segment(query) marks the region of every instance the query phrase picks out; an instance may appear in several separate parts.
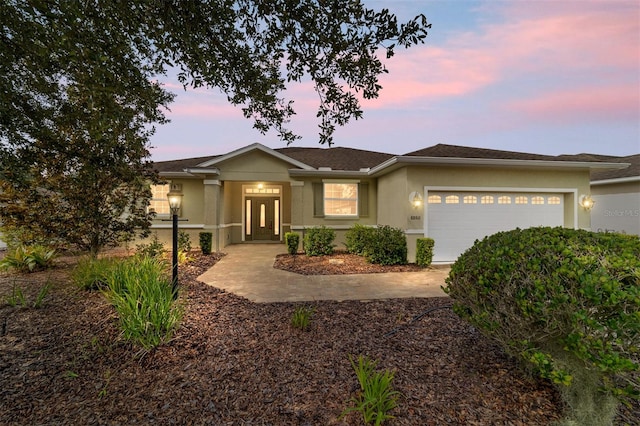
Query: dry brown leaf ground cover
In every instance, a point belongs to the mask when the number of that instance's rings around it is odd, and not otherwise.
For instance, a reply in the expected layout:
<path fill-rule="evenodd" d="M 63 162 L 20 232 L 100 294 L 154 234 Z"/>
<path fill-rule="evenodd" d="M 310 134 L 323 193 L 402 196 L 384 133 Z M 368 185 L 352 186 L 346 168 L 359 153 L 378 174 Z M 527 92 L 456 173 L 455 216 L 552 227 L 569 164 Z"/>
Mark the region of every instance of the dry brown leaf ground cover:
<path fill-rule="evenodd" d="M 311 329 L 305 332 L 290 327 L 291 314 L 299 304 L 285 303 L 258 304 L 197 282 L 194 278 L 216 262 L 217 256 L 201 257 L 181 270 L 182 302 L 187 310 L 183 323 L 172 341 L 143 356 L 119 338 L 116 315 L 100 293 L 77 290 L 68 282 L 69 265 L 51 271 L 22 275 L 0 275 L 0 383 L 0 424 L 100 424 L 307 425 L 362 424 L 356 413 L 337 419 L 359 387 L 347 356 L 364 354 L 379 361 L 379 367 L 395 371 L 395 387 L 402 395 L 389 425 L 544 425 L 558 418 L 561 405 L 555 392 L 544 382 L 529 379 L 498 348 L 447 309 L 439 309 L 412 323 L 410 319 L 430 308 L 449 305 L 448 298 L 391 300 L 371 302 L 316 302 Z M 3 300 L 15 284 L 24 288 L 30 301 L 46 280 L 54 284 L 41 309 L 9 307 Z"/>

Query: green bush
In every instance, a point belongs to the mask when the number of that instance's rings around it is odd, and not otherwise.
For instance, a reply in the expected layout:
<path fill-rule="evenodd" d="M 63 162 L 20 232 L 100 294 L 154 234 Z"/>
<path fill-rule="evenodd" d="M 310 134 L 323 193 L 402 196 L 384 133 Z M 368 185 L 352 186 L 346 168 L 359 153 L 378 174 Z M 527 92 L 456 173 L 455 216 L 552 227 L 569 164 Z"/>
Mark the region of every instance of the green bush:
<path fill-rule="evenodd" d="M 117 313 L 124 338 L 140 346 L 146 350 L 153 348 L 170 339 L 181 320 L 183 313 L 182 306 L 174 300 L 171 277 L 167 273 L 168 267 L 167 263 L 157 258 L 136 256 L 116 264 L 108 278 L 108 285 L 105 295 L 115 308 Z"/>
<path fill-rule="evenodd" d="M 307 229 L 304 238 L 304 250 L 307 256 L 319 256 L 332 254 L 335 246 L 333 242 L 335 239 L 335 232 L 331 229 L 321 226 Z"/>
<path fill-rule="evenodd" d="M 288 254 L 295 255 L 298 250 L 300 235 L 294 232 L 287 232 L 285 235 L 285 243 L 287 247 Z"/>
<path fill-rule="evenodd" d="M 55 249 L 40 245 L 34 245 L 30 246 L 20 245 L 13 250 L 9 251 L 0 262 L 0 270 L 5 270 L 14 269 L 23 272 L 33 272 L 46 269 L 53 267 L 54 262 L 58 255 Z"/>
<path fill-rule="evenodd" d="M 111 258 L 93 258 L 89 256 L 80 259 L 71 274 L 71 279 L 75 285 L 84 290 L 91 290 L 106 289 L 109 275 L 112 269 L 116 264 L 118 260 Z"/>
<path fill-rule="evenodd" d="M 376 264 L 386 265 L 407 264 L 407 246 L 406 237 L 403 230 L 398 228 L 394 228 L 387 225 L 381 225 L 376 228 L 370 243 L 365 251 L 365 256 L 369 262 Z"/>
<path fill-rule="evenodd" d="M 639 392 L 640 336 L 640 241 L 638 237 L 611 233 L 607 234 L 561 228 L 531 228 L 499 233 L 483 239 L 461 255 L 452 266 L 445 290 L 455 301 L 455 311 L 504 347 L 507 352 L 523 361 L 543 377 L 550 379 L 559 387 L 568 407 L 567 421 L 583 425 L 611 424 L 616 410 L 616 398 L 637 397 Z"/>
<path fill-rule="evenodd" d="M 429 266 L 432 262 L 433 257 L 434 241 L 432 238 L 417 238 L 416 260 L 416 264 L 424 267 Z"/>
<path fill-rule="evenodd" d="M 146 244 L 140 244 L 136 245 L 136 254 L 140 256 L 146 257 L 159 258 L 163 257 L 167 251 L 164 246 L 161 242 L 160 242 L 156 232 L 156 234 L 154 234 L 150 243 Z"/>
<path fill-rule="evenodd" d="M 366 226 L 359 224 L 355 224 L 345 233 L 345 244 L 348 252 L 359 255 L 364 255 L 367 247 L 370 245 L 372 240 L 375 236 L 375 228 Z"/>
<path fill-rule="evenodd" d="M 201 250 L 203 255 L 207 255 L 211 254 L 212 244 L 212 233 L 210 232 L 200 232 L 199 235 L 199 242 Z"/>

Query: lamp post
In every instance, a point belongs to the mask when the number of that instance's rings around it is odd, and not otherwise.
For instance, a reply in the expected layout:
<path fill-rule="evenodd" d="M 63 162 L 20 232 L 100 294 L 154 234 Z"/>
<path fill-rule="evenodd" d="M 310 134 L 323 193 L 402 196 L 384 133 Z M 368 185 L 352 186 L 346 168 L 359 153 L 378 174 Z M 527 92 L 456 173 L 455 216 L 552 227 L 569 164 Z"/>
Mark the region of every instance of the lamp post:
<path fill-rule="evenodd" d="M 182 198 L 182 194 L 178 193 L 170 193 L 167 194 L 172 218 L 172 290 L 174 299 L 177 299 L 178 287 L 178 216 L 181 205 Z"/>

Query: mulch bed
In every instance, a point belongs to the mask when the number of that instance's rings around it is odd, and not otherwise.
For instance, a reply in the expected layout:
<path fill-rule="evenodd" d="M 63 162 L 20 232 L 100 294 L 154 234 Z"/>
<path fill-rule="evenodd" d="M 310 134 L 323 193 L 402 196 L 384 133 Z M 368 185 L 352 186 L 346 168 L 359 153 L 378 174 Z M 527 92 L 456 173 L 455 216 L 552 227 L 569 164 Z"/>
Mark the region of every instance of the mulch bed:
<path fill-rule="evenodd" d="M 335 251 L 333 254 L 324 256 L 307 256 L 301 253 L 296 255 L 282 254 L 277 256 L 274 264 L 274 268 L 295 272 L 304 275 L 330 275 L 353 274 L 364 274 L 390 272 L 416 272 L 424 270 L 424 268 L 415 264 L 397 265 L 380 265 L 367 262 L 364 257 L 348 253 L 344 251 Z"/>
<path fill-rule="evenodd" d="M 389 425 L 544 425 L 559 419 L 561 406 L 558 396 L 548 383 L 528 377 L 496 346 L 446 308 L 438 309 L 412 323 L 411 319 L 430 308 L 449 306 L 449 298 L 411 299 L 365 302 L 316 302 L 310 330 L 302 331 L 291 327 L 290 318 L 298 303 L 258 304 L 197 282 L 195 278 L 218 260 L 219 256 L 200 257 L 181 270 L 181 298 L 187 313 L 173 341 L 145 354 L 120 339 L 115 313 L 100 293 L 77 290 L 68 281 L 69 265 L 49 271 L 23 275 L 0 275 L 0 297 L 5 298 L 15 284 L 25 290 L 30 301 L 45 282 L 53 283 L 42 309 L 11 307 L 0 303 L 0 424 L 163 424 L 254 425 L 359 425 L 363 422 L 356 413 L 337 419 L 359 388 L 347 356 L 364 354 L 378 361 L 378 367 L 395 371 L 394 387 L 402 394 Z"/>

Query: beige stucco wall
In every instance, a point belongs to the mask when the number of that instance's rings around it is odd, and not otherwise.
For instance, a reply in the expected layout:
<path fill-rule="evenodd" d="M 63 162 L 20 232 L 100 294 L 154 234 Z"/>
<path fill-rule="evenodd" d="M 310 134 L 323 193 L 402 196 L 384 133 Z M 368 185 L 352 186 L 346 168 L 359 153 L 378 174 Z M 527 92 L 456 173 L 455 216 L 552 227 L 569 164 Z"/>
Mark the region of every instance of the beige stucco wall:
<path fill-rule="evenodd" d="M 415 260 L 416 239 L 424 235 L 424 206 L 415 210 L 409 201 L 410 192 L 416 191 L 424 197 L 424 187 L 446 188 L 453 191 L 490 190 L 500 191 L 533 190 L 555 192 L 561 187 L 563 191 L 559 194 L 564 197 L 564 226 L 590 229 L 590 213 L 577 206 L 577 200 L 574 194 L 589 194 L 589 170 L 562 171 L 514 168 L 509 169 L 488 167 L 414 166 L 406 166 L 380 177 L 378 184 L 378 223 L 407 229 L 408 255 L 410 262 Z"/>
<path fill-rule="evenodd" d="M 606 232 L 621 232 L 629 234 L 640 235 L 640 180 L 633 182 L 612 183 L 603 185 L 595 185 L 591 187 L 591 193 L 595 202 L 594 206 L 591 212 L 591 218 L 592 230 Z"/>

